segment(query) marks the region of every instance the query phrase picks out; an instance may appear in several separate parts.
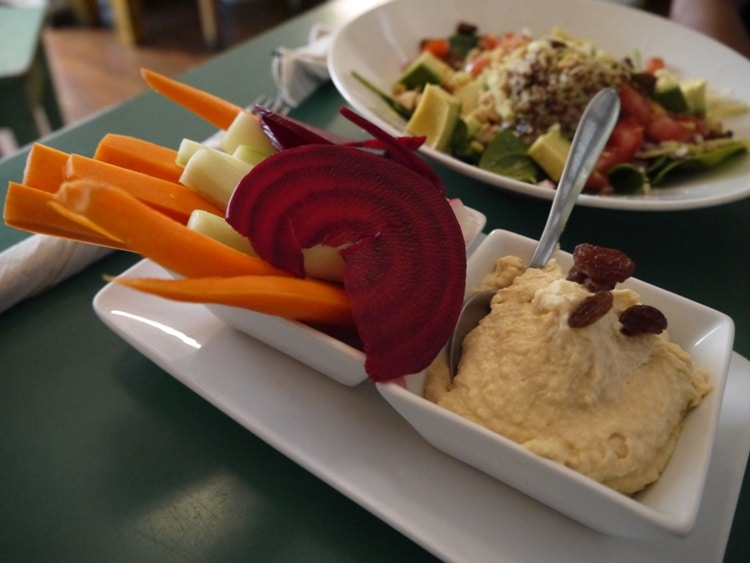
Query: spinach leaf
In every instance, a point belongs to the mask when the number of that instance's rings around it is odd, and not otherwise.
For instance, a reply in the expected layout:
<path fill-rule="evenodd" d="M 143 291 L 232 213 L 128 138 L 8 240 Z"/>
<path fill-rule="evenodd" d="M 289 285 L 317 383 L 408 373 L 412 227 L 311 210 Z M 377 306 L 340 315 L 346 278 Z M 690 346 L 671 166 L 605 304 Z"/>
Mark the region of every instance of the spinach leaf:
<path fill-rule="evenodd" d="M 480 151 L 476 146 L 477 144 L 469 136 L 467 124 L 463 119 L 459 118 L 457 121 L 453 131 L 449 145 L 451 155 L 464 162 L 474 165 L 478 165 L 480 155 Z"/>
<path fill-rule="evenodd" d="M 457 33 L 449 38 L 449 43 L 451 52 L 456 54 L 457 57 L 462 59 L 466 57 L 471 50 L 476 47 L 479 41 L 479 36 L 475 34 L 463 33 Z"/>
<path fill-rule="evenodd" d="M 381 90 L 371 82 L 355 71 L 353 71 L 352 76 L 380 98 L 392 109 L 399 115 L 407 120 L 411 117 L 412 111 L 407 108 L 392 97 Z"/>
<path fill-rule="evenodd" d="M 541 175 L 541 170 L 535 162 L 527 153 L 528 145 L 510 129 L 502 129 L 486 147 L 479 161 L 479 168 L 522 181 L 532 183 L 537 183 Z"/>
<path fill-rule="evenodd" d="M 651 175 L 651 186 L 657 186 L 667 181 L 671 175 L 679 173 L 701 172 L 718 166 L 733 156 L 746 153 L 747 147 L 744 141 L 736 140 L 707 145 L 705 149 L 690 153 L 683 158 L 669 158 L 664 160 L 659 167 L 653 167 L 648 171 Z"/>
<path fill-rule="evenodd" d="M 613 167 L 607 174 L 610 183 L 616 194 L 624 195 L 625 194 L 634 194 L 641 193 L 648 180 L 646 173 L 639 168 L 630 164 L 620 164 Z"/>

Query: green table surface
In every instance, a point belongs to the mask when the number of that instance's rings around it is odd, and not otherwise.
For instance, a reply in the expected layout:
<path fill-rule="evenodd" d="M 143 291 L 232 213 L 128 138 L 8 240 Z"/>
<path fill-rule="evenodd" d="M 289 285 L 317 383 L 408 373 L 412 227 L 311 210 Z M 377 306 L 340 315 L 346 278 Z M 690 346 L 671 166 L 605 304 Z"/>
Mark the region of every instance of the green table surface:
<path fill-rule="evenodd" d="M 167 374 L 108 330 L 92 311 L 92 298 L 103 285 L 101 272 L 116 273 L 135 263 L 139 257 L 117 252 L 42 295 L 19 304 L 0 315 L 0 558 L 5 561 L 433 561 L 429 553 L 261 441 Z M 735 352 L 750 357 L 750 234 L 750 200 L 705 209 L 654 213 L 577 208 L 560 243 L 566 251 L 582 240 L 622 249 L 637 259 L 638 277 L 732 315 L 736 325 Z M 220 55 L 180 78 L 242 105 L 273 89 L 269 61 L 275 46 L 302 46 L 313 23 L 338 26 L 375 1 L 338 0 L 323 5 Z M 136 136 L 174 147 L 184 137 L 202 139 L 214 132 L 211 126 L 157 95 L 150 92 L 43 139 L 46 144 L 68 151 L 91 155 L 99 139 L 108 131 Z M 550 202 L 492 189 L 439 167 L 450 194 L 488 215 L 487 229 L 503 228 L 536 238 L 542 230 Z M 344 100 L 329 83 L 296 110 L 294 117 L 343 134 L 357 133 L 337 112 Z M 248 507 L 220 530 L 202 518 L 221 497 L 201 498 L 192 491 L 208 474 Z M 726 561 L 750 561 L 750 486 L 745 478 L 726 550 Z M 8 181 L 21 181 L 26 149 L 0 162 L 0 194 L 3 198 Z M 29 235 L 0 225 L 0 250 Z M 162 516 L 145 522 L 135 517 L 156 506 Z"/>

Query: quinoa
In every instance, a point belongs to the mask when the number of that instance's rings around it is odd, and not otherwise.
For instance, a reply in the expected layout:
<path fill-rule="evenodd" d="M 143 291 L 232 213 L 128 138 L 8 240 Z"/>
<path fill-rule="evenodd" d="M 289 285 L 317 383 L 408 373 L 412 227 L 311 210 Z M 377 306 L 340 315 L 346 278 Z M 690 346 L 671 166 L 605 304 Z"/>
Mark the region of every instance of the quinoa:
<path fill-rule="evenodd" d="M 598 91 L 606 87 L 616 87 L 630 79 L 632 68 L 627 62 L 619 61 L 589 43 L 566 36 L 559 30 L 547 37 L 528 41 L 508 54 L 502 53 L 492 58 L 493 62 L 478 79 L 482 82 L 482 92 L 479 98 L 479 121 L 492 122 L 492 130 L 511 126 L 522 136 L 537 136 L 558 122 L 565 136 L 571 137 L 588 102 Z"/>

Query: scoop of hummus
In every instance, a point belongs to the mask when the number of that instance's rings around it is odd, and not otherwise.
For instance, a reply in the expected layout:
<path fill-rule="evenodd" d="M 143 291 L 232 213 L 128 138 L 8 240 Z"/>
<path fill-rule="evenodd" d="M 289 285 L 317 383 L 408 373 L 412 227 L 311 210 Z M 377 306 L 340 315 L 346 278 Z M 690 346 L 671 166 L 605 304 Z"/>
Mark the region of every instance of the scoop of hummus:
<path fill-rule="evenodd" d="M 600 319 L 584 328 L 570 328 L 567 317 L 590 292 L 581 285 L 565 279 L 565 274 L 553 259 L 544 269 L 525 269 L 517 257 L 504 257 L 499 260 L 495 271 L 485 281 L 485 285 L 500 288 L 492 302 L 492 312 L 466 337 L 457 375 L 451 384 L 444 355 L 436 359 L 427 371 L 424 397 L 520 444 L 542 456 L 565 465 L 625 494 L 633 494 L 656 480 L 670 459 L 687 411 L 696 406 L 711 388 L 707 373 L 696 368 L 686 352 L 670 340 L 667 333 L 627 336 L 621 333 L 620 312 L 640 302 L 637 294 L 627 289 L 613 289 L 613 307 Z"/>

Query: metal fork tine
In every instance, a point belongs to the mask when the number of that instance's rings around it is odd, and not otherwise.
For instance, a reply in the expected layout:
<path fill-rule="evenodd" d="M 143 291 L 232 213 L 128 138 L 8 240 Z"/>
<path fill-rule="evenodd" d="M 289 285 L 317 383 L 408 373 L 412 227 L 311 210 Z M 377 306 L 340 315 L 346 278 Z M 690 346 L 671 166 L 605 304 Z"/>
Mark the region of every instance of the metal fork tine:
<path fill-rule="evenodd" d="M 254 112 L 253 108 L 257 105 L 261 106 L 266 107 L 272 102 L 272 98 L 264 94 L 261 94 L 252 102 L 248 109 L 252 112 Z"/>
<path fill-rule="evenodd" d="M 274 98 L 262 94 L 255 99 L 249 107 L 249 109 L 252 113 L 254 106 L 259 105 L 279 114 L 286 115 L 291 111 L 291 107 L 283 101 L 282 97 L 278 95 Z"/>
<path fill-rule="evenodd" d="M 289 105 L 284 102 L 281 96 L 277 96 L 271 105 L 270 109 L 275 112 L 283 115 L 287 115 L 292 109 Z"/>

